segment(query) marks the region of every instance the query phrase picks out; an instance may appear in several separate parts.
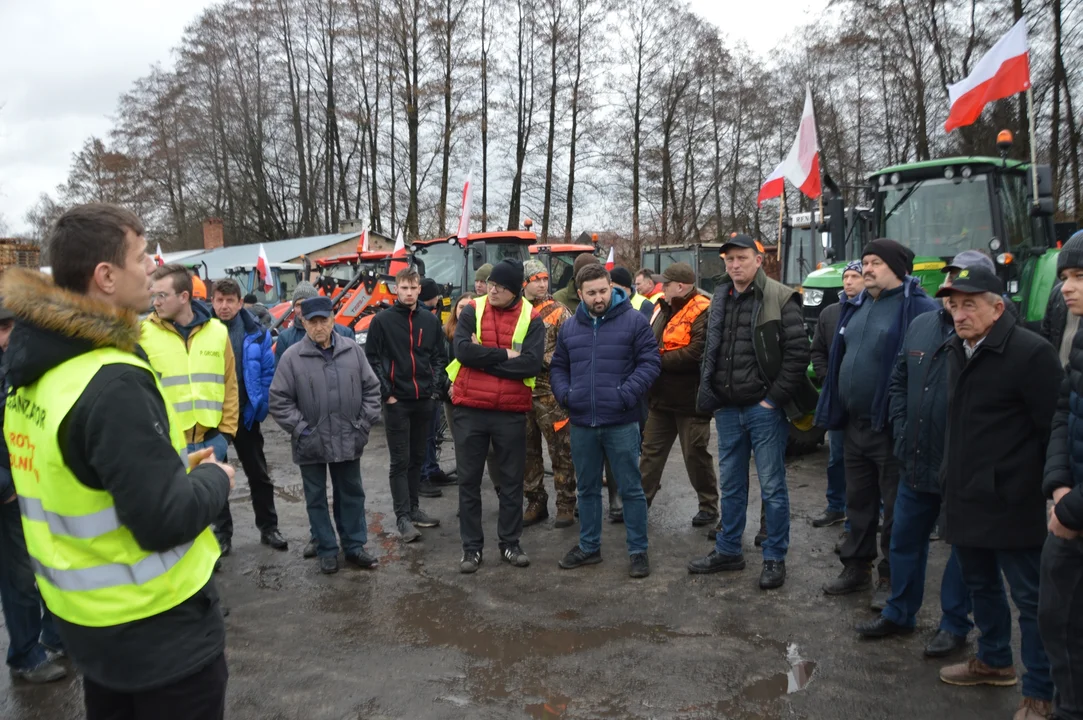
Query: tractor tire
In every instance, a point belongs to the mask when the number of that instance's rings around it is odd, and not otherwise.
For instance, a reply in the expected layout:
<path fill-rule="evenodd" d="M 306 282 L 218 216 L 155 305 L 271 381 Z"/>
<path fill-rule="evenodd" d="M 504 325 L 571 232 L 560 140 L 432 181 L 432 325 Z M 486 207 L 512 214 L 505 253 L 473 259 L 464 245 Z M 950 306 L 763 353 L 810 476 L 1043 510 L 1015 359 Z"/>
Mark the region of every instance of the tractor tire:
<path fill-rule="evenodd" d="M 815 452 L 824 442 L 826 433 L 824 429 L 814 425 L 814 416 L 810 414 L 790 423 L 786 454 L 790 457 L 797 457 Z"/>

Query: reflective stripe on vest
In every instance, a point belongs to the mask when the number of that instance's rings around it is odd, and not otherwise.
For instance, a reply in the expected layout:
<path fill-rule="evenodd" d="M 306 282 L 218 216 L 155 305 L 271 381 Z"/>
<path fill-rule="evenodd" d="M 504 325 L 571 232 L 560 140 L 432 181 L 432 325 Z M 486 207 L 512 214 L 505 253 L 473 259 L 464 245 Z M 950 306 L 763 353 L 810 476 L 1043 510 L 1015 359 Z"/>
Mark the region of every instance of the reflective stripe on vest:
<path fill-rule="evenodd" d="M 522 344 L 526 337 L 533 309 L 529 303 L 522 299 L 520 313 L 515 326 L 512 339 L 512 350 L 521 351 Z M 482 318 L 487 302 L 487 297 L 483 296 L 474 300 L 476 311 L 476 321 L 475 334 L 479 344 L 482 344 Z M 462 364 L 456 359 L 451 361 L 447 367 L 447 374 L 451 382 L 455 381 Z M 535 385 L 535 378 L 531 377 L 523 380 L 524 384 L 532 389 Z"/>
<path fill-rule="evenodd" d="M 190 335 L 188 344 L 174 331 L 166 328 L 148 318 L 143 323 L 140 343 L 149 358 L 151 365 L 159 375 L 165 397 L 176 417 L 181 431 L 188 431 L 197 424 L 207 428 L 216 428 L 221 422 L 225 396 L 225 346 L 229 344 L 228 328 L 215 318 L 210 320 Z"/>
<path fill-rule="evenodd" d="M 35 384 L 17 389 L 7 399 L 5 433 L 27 547 L 42 598 L 53 613 L 68 622 L 91 627 L 109 626 L 143 619 L 171 609 L 198 592 L 210 578 L 220 550 L 210 528 L 205 529 L 196 539 L 163 552 L 149 552 L 141 548 L 129 529 L 121 522 L 110 493 L 83 485 L 65 463 L 59 444 L 59 428 L 94 376 L 104 365 L 125 363 L 141 368 L 154 376 L 152 367 L 133 354 L 107 348 L 84 353 L 48 371 Z M 185 439 L 166 403 L 169 427 L 154 429 L 168 437 L 174 451 L 187 466 Z"/>
<path fill-rule="evenodd" d="M 675 350 L 685 347 L 691 342 L 691 327 L 694 322 L 710 305 L 710 300 L 696 292 L 686 303 L 682 309 L 667 322 L 662 334 L 663 352 Z"/>

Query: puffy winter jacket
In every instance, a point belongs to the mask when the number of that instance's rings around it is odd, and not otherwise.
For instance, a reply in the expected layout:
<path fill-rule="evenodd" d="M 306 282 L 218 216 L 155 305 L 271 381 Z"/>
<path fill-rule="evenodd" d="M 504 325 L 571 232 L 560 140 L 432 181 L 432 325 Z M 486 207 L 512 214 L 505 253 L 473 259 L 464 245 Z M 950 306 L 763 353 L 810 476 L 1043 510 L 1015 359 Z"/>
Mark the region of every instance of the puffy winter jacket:
<path fill-rule="evenodd" d="M 1057 503 L 1055 511 L 1060 522 L 1071 530 L 1083 531 L 1083 333 L 1077 333 L 1073 342 L 1065 377 L 1061 385 L 1056 412 L 1054 416 L 1044 472 L 1043 491 L 1048 498 L 1052 498 L 1053 492 L 1059 488 L 1070 488 L 1070 492 Z"/>
<path fill-rule="evenodd" d="M 657 340 L 645 317 L 631 307 L 623 290 L 613 287 L 610 307 L 601 318 L 590 316 L 586 306 L 581 304 L 573 318 L 562 325 L 550 368 L 550 381 L 556 401 L 568 411 L 573 425 L 595 427 L 639 423 L 641 415 L 641 404 L 660 372 L 661 362 Z"/>
<path fill-rule="evenodd" d="M 276 363 L 274 353 L 274 344 L 270 332 L 248 311 L 243 308 L 227 326 L 230 330 L 232 341 L 233 323 L 242 323 L 244 336 L 240 352 L 235 355 L 239 377 L 243 382 L 243 396 L 242 419 L 245 428 L 250 430 L 255 422 L 263 422 L 268 415 L 269 403 L 269 391 L 275 372 Z"/>
<path fill-rule="evenodd" d="M 447 382 L 446 368 L 448 363 L 442 326 L 436 315 L 418 304 L 413 310 L 396 301 L 392 307 L 376 314 L 370 323 L 365 348 L 369 363 L 380 382 L 382 400 L 386 402 L 392 396 L 399 400 L 416 400 L 443 396 Z"/>
<path fill-rule="evenodd" d="M 812 340 L 810 352 L 810 358 L 818 384 L 822 384 L 827 374 L 829 365 L 828 358 L 831 343 L 838 325 L 843 303 L 850 301 L 840 290 L 839 297 L 839 302 L 830 304 L 822 310 L 818 317 Z"/>
<path fill-rule="evenodd" d="M 482 314 L 482 330 L 479 343 L 473 341 L 477 328 L 476 308 L 473 301 L 462 310 L 453 340 L 455 357 L 462 366 L 453 384 L 452 404 L 479 409 L 512 412 L 529 412 L 532 407 L 532 389 L 523 380 L 535 377 L 542 369 L 545 340 L 545 328 L 536 311 L 531 310 L 531 319 L 518 357 L 509 360 L 507 350 L 512 347 L 512 337 L 521 313 L 521 304 L 527 301 L 521 297 L 508 308 L 495 308 L 489 303 Z"/>
<path fill-rule="evenodd" d="M 948 394 L 947 377 L 948 350 L 947 341 L 954 336 L 953 321 L 945 309 L 916 317 L 908 329 L 892 375 L 889 387 L 889 415 L 895 439 L 895 454 L 899 462 L 899 478 L 914 491 L 940 494 L 939 472 L 943 456 L 947 417 Z"/>
<path fill-rule="evenodd" d="M 1059 353 L 1068 318 L 1068 310 L 1061 290 L 1063 283 L 1058 282 L 1051 291 L 1046 310 L 1040 324 L 1039 334 L 1053 345 L 1054 349 Z"/>

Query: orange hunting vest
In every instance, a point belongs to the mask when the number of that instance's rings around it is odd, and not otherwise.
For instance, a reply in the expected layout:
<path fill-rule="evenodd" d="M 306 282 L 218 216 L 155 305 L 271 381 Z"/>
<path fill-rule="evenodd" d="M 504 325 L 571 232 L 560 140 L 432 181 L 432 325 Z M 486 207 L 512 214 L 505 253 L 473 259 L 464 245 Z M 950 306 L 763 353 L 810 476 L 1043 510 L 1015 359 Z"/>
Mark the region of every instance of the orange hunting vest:
<path fill-rule="evenodd" d="M 662 352 L 677 350 L 688 345 L 691 340 L 691 329 L 694 322 L 702 312 L 709 308 L 710 300 L 697 292 L 688 301 L 680 311 L 669 320 L 664 329 L 662 337 L 663 343 Z"/>

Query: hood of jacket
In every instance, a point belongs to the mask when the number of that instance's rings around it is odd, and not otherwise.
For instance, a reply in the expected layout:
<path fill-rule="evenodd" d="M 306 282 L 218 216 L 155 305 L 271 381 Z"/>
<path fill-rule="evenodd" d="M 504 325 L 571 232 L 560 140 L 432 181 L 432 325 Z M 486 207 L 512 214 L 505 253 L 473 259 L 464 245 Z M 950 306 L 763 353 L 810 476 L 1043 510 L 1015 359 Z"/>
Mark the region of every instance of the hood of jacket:
<path fill-rule="evenodd" d="M 631 309 L 631 305 L 628 301 L 628 296 L 623 290 L 618 287 L 614 286 L 611 293 L 611 299 L 609 307 L 605 313 L 600 318 L 595 318 L 590 314 L 586 304 L 581 302 L 575 313 L 577 320 L 581 323 L 587 325 L 592 325 L 594 320 L 597 319 L 599 324 L 616 317 Z"/>
<path fill-rule="evenodd" d="M 193 321 L 186 326 L 193 329 L 201 325 L 205 324 L 214 317 L 212 309 L 197 300 L 193 300 L 190 304 L 193 314 Z M 167 321 L 161 318 L 155 311 L 148 316 L 148 320 L 152 323 L 170 331 L 180 334 L 174 321 Z"/>
<path fill-rule="evenodd" d="M 100 300 L 59 288 L 43 273 L 20 268 L 9 268 L 0 280 L 0 291 L 4 298 L 4 304 L 17 318 L 6 357 L 9 370 L 8 377 L 13 387 L 22 387 L 33 383 L 48 371 L 72 358 L 95 349 L 111 347 L 128 352 L 136 352 L 140 333 L 139 315 L 133 311 L 116 307 Z"/>

